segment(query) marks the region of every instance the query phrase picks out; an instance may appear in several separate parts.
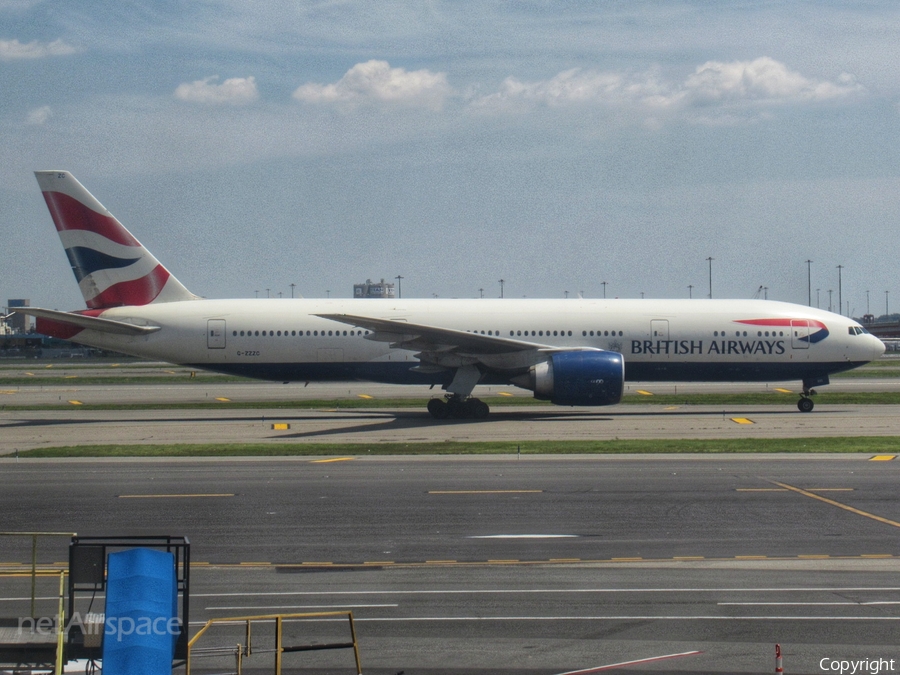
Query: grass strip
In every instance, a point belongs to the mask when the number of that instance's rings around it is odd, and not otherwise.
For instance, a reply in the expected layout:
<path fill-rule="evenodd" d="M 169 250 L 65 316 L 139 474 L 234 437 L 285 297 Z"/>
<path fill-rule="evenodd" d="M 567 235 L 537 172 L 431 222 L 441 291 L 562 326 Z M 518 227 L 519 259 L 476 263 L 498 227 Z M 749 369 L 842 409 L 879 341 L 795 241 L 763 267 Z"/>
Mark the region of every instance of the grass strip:
<path fill-rule="evenodd" d="M 780 439 L 612 440 L 568 441 L 474 442 L 374 443 L 342 443 L 338 444 L 298 443 L 127 445 L 66 446 L 20 451 L 19 457 L 50 458 L 98 457 L 189 457 L 318 456 L 435 455 L 517 455 L 616 454 L 662 454 L 681 453 L 704 454 L 749 453 L 855 453 L 890 454 L 900 452 L 900 438 L 891 436 L 877 437 L 845 437 Z"/>

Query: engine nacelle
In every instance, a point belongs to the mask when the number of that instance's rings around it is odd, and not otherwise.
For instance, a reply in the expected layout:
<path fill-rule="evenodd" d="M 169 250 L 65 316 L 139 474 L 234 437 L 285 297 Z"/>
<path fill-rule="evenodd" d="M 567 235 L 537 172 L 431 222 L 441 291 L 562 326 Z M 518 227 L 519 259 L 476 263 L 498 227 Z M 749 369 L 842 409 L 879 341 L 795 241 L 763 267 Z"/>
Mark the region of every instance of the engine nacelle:
<path fill-rule="evenodd" d="M 549 360 L 531 367 L 528 375 L 513 379 L 514 383 L 534 391 L 535 398 L 548 400 L 557 405 L 586 406 L 603 406 L 618 404 L 622 397 L 624 385 L 624 357 L 619 352 L 605 351 L 571 351 L 554 353 Z"/>

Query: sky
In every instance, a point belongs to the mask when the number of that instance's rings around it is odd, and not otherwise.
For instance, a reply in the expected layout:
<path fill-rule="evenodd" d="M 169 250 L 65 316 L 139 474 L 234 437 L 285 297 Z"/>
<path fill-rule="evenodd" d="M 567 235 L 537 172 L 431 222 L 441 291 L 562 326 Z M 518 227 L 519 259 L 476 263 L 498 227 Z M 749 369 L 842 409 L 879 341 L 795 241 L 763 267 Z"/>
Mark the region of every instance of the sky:
<path fill-rule="evenodd" d="M 708 297 L 725 298 L 764 297 L 830 308 L 857 316 L 900 308 L 897 226 L 900 220 L 900 4 L 892 1 L 569 1 L 365 1 L 214 0 L 183 2 L 0 0 L 0 298 L 29 298 L 34 306 L 75 310 L 84 306 L 32 172 L 47 169 L 69 170 L 192 292 L 210 298 L 291 295 L 351 297 L 354 282 L 402 277 L 402 297 L 498 297 L 503 278 L 504 297 Z"/>

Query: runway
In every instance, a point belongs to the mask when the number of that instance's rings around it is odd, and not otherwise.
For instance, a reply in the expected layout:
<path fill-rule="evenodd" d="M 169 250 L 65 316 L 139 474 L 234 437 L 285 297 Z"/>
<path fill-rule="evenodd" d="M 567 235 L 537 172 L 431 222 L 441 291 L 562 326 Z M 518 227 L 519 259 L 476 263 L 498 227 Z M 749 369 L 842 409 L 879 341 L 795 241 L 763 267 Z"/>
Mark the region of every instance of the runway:
<path fill-rule="evenodd" d="M 82 534 L 168 534 L 188 536 L 192 543 L 192 623 L 197 626 L 209 617 L 346 609 L 355 613 L 365 673 L 500 673 L 555 674 L 656 657 L 621 672 L 750 673 L 774 671 L 774 642 L 784 646 L 787 673 L 816 673 L 822 658 L 900 658 L 896 640 L 900 609 L 899 503 L 895 500 L 899 463 L 862 456 L 817 455 L 798 457 L 698 457 L 368 458 L 326 463 L 308 458 L 251 460 L 66 461 L 34 460 L 5 463 L 0 505 L 7 529 L 70 531 Z M 335 653 L 287 662 L 310 666 L 290 672 L 350 672 L 351 656 Z M 0 609 L 4 616 L 24 611 L 27 580 L 4 580 L 0 586 Z M 0 540 L 0 569 L 29 560 L 30 541 Z M 46 541 L 39 551 L 42 564 L 65 559 L 65 541 Z M 303 623 L 290 630 L 318 637 L 332 625 Z M 210 645 L 234 644 L 233 635 L 222 633 Z"/>
<path fill-rule="evenodd" d="M 896 635 L 900 618 L 900 504 L 896 499 L 898 460 L 872 461 L 871 455 L 595 456 L 366 457 L 366 443 L 488 440 L 514 443 L 532 439 L 721 438 L 818 438 L 826 451 L 829 436 L 900 436 L 900 406 L 818 405 L 810 415 L 796 412 L 793 393 L 785 393 L 785 406 L 700 406 L 624 405 L 592 410 L 539 406 L 498 406 L 487 421 L 454 420 L 437 423 L 423 410 L 403 408 L 287 410 L 235 408 L 91 410 L 78 403 L 192 403 L 221 399 L 269 401 L 429 395 L 427 389 L 367 385 L 175 384 L 62 385 L 58 382 L 0 389 L 0 454 L 53 445 L 120 443 L 360 443 L 360 452 L 349 456 L 243 459 L 1 460 L 3 530 L 71 531 L 84 535 L 172 534 L 188 536 L 192 543 L 192 628 L 213 617 L 351 609 L 357 622 L 364 672 L 378 675 L 499 674 L 554 675 L 573 672 L 739 674 L 774 671 L 774 643 L 783 645 L 786 672 L 813 674 L 839 660 L 892 659 L 900 672 Z M 352 673 L 352 656 L 336 652 L 285 658 L 286 672 Z M 0 579 L 0 616 L 23 616 L 29 601 L 22 579 Z M 17 569 L 30 557 L 30 540 L 0 539 L 0 571 Z M 748 390 L 746 385 L 635 385 L 650 394 Z M 330 639 L 335 623 L 288 623 L 290 640 Z M 831 387 L 868 391 L 899 386 L 896 378 L 840 380 Z M 66 560 L 65 539 L 42 541 L 38 559 L 50 566 Z M 233 646 L 242 636 L 223 628 L 206 646 Z M 56 607 L 51 582 L 41 582 L 42 607 Z M 234 661 L 209 659 L 201 672 L 224 672 Z M 271 660 L 260 654 L 255 672 L 271 671 Z"/>

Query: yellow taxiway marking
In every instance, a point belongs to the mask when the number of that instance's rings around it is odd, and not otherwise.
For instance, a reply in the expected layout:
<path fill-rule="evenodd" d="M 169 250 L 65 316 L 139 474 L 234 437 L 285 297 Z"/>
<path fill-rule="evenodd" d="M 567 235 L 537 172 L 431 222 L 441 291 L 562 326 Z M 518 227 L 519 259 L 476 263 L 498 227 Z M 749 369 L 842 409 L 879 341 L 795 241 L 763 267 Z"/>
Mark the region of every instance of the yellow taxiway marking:
<path fill-rule="evenodd" d="M 736 491 L 741 492 L 788 492 L 788 488 L 737 488 Z M 813 492 L 845 492 L 854 491 L 854 488 L 807 488 L 808 491 Z"/>
<path fill-rule="evenodd" d="M 25 375 L 29 376 L 34 377 L 34 373 L 30 372 L 26 372 Z"/>
<path fill-rule="evenodd" d="M 732 421 L 738 424 L 747 425 L 751 425 L 755 423 L 751 420 L 747 418 L 731 418 Z"/>
<path fill-rule="evenodd" d="M 213 498 L 234 497 L 235 493 L 189 493 L 187 494 L 129 494 L 119 495 L 118 498 L 128 499 L 151 498 Z"/>
<path fill-rule="evenodd" d="M 366 561 L 362 564 L 371 566 L 376 565 L 391 565 L 396 564 L 395 561 Z"/>
<path fill-rule="evenodd" d="M 789 394 L 795 393 L 792 391 L 787 389 L 781 388 L 775 388 L 775 391 L 782 393 Z"/>
<path fill-rule="evenodd" d="M 734 557 L 734 559 L 739 560 L 762 560 L 767 559 L 767 556 L 761 555 L 739 555 Z"/>
<path fill-rule="evenodd" d="M 507 392 L 498 392 L 499 397 L 500 396 L 509 397 L 514 397 L 514 394 Z"/>
<path fill-rule="evenodd" d="M 900 523 L 850 506 L 818 495 L 810 491 L 775 481 L 771 481 L 776 485 L 781 487 L 837 507 L 862 516 L 896 527 L 900 528 Z"/>
<path fill-rule="evenodd" d="M 454 564 L 458 562 L 455 560 L 426 560 L 425 563 L 428 564 Z"/>
<path fill-rule="evenodd" d="M 53 366 L 54 365 L 50 364 L 44 367 L 47 369 L 53 368 Z"/>
<path fill-rule="evenodd" d="M 16 393 L 15 391 L 9 390 L 0 390 L 0 395 L 12 395 Z"/>
<path fill-rule="evenodd" d="M 542 493 L 544 490 L 448 490 L 444 491 L 438 490 L 428 491 L 428 494 L 449 495 L 460 495 L 483 494 L 529 494 Z"/>
<path fill-rule="evenodd" d="M 889 461 L 895 459 L 896 455 L 878 455 L 873 457 L 868 461 Z"/>
<path fill-rule="evenodd" d="M 680 406 L 667 406 L 669 407 L 665 407 L 664 410 L 675 410 L 679 409 Z"/>
<path fill-rule="evenodd" d="M 268 562 L 240 562 L 239 565 L 244 566 L 268 566 L 272 565 L 272 563 Z"/>
<path fill-rule="evenodd" d="M 216 399 L 215 400 L 223 402 L 230 402 L 231 400 L 231 399 L 224 397 L 216 397 Z"/>
<path fill-rule="evenodd" d="M 309 463 L 330 463 L 346 461 L 351 461 L 356 458 L 350 457 L 344 457 L 340 458 L 334 458 L 317 460 L 313 460 Z"/>
<path fill-rule="evenodd" d="M 706 559 L 702 556 L 675 556 L 672 560 L 680 560 L 685 561 L 698 560 L 702 560 Z"/>
<path fill-rule="evenodd" d="M 653 396 L 653 394 L 654 393 L 643 390 L 636 390 L 636 394 L 637 393 L 644 396 Z"/>
<path fill-rule="evenodd" d="M 64 376 L 64 379 L 76 379 L 79 377 L 76 375 L 70 375 L 68 376 Z"/>
<path fill-rule="evenodd" d="M 640 557 L 625 557 L 619 558 L 615 557 L 610 559 L 613 562 L 630 562 L 641 561 L 644 559 Z"/>
<path fill-rule="evenodd" d="M 358 394 L 358 397 L 362 399 L 373 399 L 374 397 L 370 395 L 364 394 Z"/>
<path fill-rule="evenodd" d="M 287 423 L 273 423 L 272 425 L 272 429 L 275 430 L 286 430 L 290 429 L 290 425 Z"/>
<path fill-rule="evenodd" d="M 84 404 L 80 401 L 76 400 L 69 400 L 68 402 L 69 404 L 78 406 Z"/>

